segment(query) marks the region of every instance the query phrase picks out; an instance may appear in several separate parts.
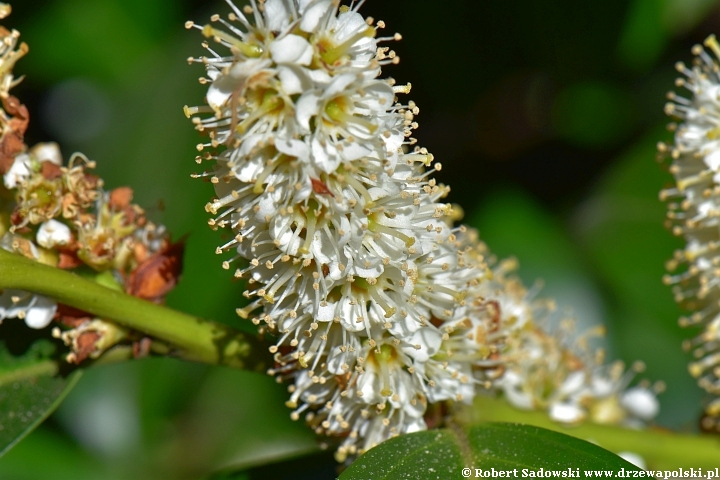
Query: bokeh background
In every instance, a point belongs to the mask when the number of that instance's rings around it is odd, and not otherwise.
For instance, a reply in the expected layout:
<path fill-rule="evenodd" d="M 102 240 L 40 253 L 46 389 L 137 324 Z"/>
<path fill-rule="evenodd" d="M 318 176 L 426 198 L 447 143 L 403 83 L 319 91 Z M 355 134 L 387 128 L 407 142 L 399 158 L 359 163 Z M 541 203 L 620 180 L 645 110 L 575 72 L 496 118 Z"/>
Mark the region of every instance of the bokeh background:
<path fill-rule="evenodd" d="M 581 325 L 607 324 L 609 358 L 646 361 L 646 378 L 666 381 L 658 425 L 688 431 L 696 429 L 703 396 L 686 373 L 687 355 L 680 350 L 681 340 L 693 334 L 677 327 L 679 312 L 661 279 L 664 262 L 681 243 L 663 228 L 664 209 L 656 194 L 671 178 L 655 159 L 655 142 L 669 139 L 661 107 L 676 75 L 673 62 L 690 59 L 689 48 L 720 28 L 720 8 L 717 0 L 607 0 L 591 2 L 572 0 L 457 0 L 450 2 L 415 0 L 368 0 L 360 12 L 386 21 L 388 33 L 401 32 L 404 40 L 392 46 L 403 60 L 383 73 L 414 85 L 410 97 L 421 107 L 417 137 L 443 165 L 439 180 L 452 186 L 450 201 L 463 205 L 466 222 L 478 229 L 496 255 L 519 257 L 522 277 L 529 286 L 543 279 L 541 295 L 555 297 L 559 305 L 572 311 Z M 211 186 L 191 178 L 198 139 L 181 107 L 202 103 L 201 66 L 187 66 L 186 57 L 201 54 L 199 33 L 182 28 L 188 18 L 202 24 L 212 13 L 229 11 L 221 0 L 18 0 L 5 25 L 20 30 L 31 51 L 15 70 L 28 76 L 15 93 L 32 109 L 28 142 L 58 140 L 66 156 L 80 150 L 99 163 L 97 170 L 109 187 L 128 185 L 135 189 L 135 199 L 177 236 L 189 233 L 183 280 L 167 301 L 174 308 L 248 329 L 234 314 L 242 288 L 231 280 L 214 253 L 220 235 L 207 228 L 203 206 L 212 194 Z M 90 370 L 57 413 L 0 461 L 0 479 L 177 479 L 335 478 L 331 455 L 317 451 L 312 433 L 290 421 L 283 388 L 264 376 L 161 359 L 152 359 Z M 219 467 L 227 473 L 210 477 Z"/>

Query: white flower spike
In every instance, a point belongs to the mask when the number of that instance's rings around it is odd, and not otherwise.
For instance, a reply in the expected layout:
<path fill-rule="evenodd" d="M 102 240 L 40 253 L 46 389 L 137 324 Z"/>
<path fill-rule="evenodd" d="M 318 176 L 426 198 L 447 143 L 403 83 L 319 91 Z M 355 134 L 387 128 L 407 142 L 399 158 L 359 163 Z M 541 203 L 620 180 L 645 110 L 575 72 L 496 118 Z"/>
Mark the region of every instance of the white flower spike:
<path fill-rule="evenodd" d="M 486 261 L 486 250 L 473 231 L 452 225 L 457 216 L 450 205 L 441 202 L 450 190 L 430 176 L 441 167 L 427 150 L 413 146 L 419 108 L 411 101 L 400 103 L 396 96 L 410 92 L 410 85 L 399 86 L 391 79 L 379 79 L 382 67 L 400 60 L 393 51 L 378 45 L 401 36 L 377 37 L 384 24 L 358 14 L 362 1 L 349 7 L 330 0 L 253 0 L 242 10 L 228 1 L 232 11 L 226 20 L 215 14 L 208 25 L 185 24 L 213 41 L 202 43 L 210 54 L 188 61 L 205 65 L 206 105 L 184 108 L 198 131 L 209 139 L 198 146 L 197 164 L 209 162 L 212 167 L 195 177 L 210 178 L 217 196 L 207 204 L 211 227 L 231 230 L 230 239 L 216 253 L 235 252 L 222 266 L 246 281 L 246 305 L 236 312 L 278 337 L 271 349 L 276 364 L 270 373 L 289 383 L 291 417 L 303 417 L 319 433 L 342 438 L 336 458 L 344 461 L 393 436 L 428 428 L 424 418 L 429 403 L 448 401 L 470 403 L 478 390 L 487 390 L 503 373 L 503 345 L 506 339 L 532 323 L 533 310 L 522 288 L 504 278 L 505 262 L 493 271 Z"/>
<path fill-rule="evenodd" d="M 691 67 L 679 62 L 675 67 L 684 76 L 676 81 L 677 86 L 686 88 L 691 94 L 688 99 L 671 92 L 667 97 L 672 101 L 665 106 L 666 113 L 681 120 L 680 124 L 670 124 L 675 133 L 675 145 L 659 144 L 661 154 L 669 154 L 671 161 L 670 171 L 675 177 L 676 185 L 661 192 L 660 198 L 668 201 L 668 221 L 674 234 L 683 237 L 686 242 L 684 249 L 676 251 L 674 257 L 666 264 L 671 273 L 664 277 L 665 283 L 672 285 L 676 301 L 692 314 L 680 319 L 681 326 L 703 326 L 703 332 L 694 339 L 685 342 L 684 348 L 694 351 L 695 361 L 689 365 L 690 373 L 698 379 L 698 384 L 715 397 L 706 408 L 708 416 L 703 422 L 705 429 L 720 428 L 720 275 L 718 270 L 720 237 L 718 230 L 720 215 L 720 143 L 718 134 L 720 122 L 720 79 L 719 70 L 720 46 L 715 36 L 711 35 L 703 42 L 708 51 L 698 44 L 691 50 L 696 57 Z"/>

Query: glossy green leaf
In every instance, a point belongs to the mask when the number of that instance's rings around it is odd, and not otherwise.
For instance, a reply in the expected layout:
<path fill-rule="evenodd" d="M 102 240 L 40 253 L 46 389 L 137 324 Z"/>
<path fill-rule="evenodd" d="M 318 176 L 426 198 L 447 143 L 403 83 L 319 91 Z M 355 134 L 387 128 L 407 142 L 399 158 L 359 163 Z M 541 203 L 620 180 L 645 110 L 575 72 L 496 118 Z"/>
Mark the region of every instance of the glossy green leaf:
<path fill-rule="evenodd" d="M 539 477 L 540 469 L 570 473 L 584 477 L 582 470 L 608 471 L 633 470 L 638 468 L 619 457 L 593 444 L 562 434 L 534 426 L 504 423 L 485 423 L 464 428 L 421 432 L 392 439 L 374 448 L 359 458 L 340 476 L 340 480 L 396 480 L 412 478 L 451 480 L 463 478 L 476 478 L 479 471 L 488 471 L 488 477 L 495 470 L 511 471 L 510 478 Z"/>
<path fill-rule="evenodd" d="M 0 343 L 0 457 L 4 454 L 48 417 L 72 388 L 79 378 L 79 371 L 67 377 L 58 376 L 58 363 L 49 357 L 54 351 L 54 346 L 45 340 L 34 342 L 26 352 L 18 356 L 13 355 L 4 343 Z"/>

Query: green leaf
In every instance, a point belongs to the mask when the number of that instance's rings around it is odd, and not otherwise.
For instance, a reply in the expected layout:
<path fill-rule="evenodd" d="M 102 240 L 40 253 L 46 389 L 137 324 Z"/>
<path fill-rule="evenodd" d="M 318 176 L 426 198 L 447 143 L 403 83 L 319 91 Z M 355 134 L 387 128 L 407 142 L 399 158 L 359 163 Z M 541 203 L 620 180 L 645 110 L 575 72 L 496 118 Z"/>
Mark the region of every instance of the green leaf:
<path fill-rule="evenodd" d="M 540 469 L 570 472 L 576 475 L 577 470 L 603 470 L 616 472 L 623 468 L 627 471 L 639 469 L 621 458 L 593 444 L 562 434 L 534 426 L 504 423 L 482 423 L 471 427 L 414 433 L 392 439 L 372 449 L 358 459 L 340 476 L 340 480 L 389 480 L 413 478 L 457 480 L 461 478 L 476 477 L 476 469 L 515 471 L 510 477 L 536 476 Z"/>
<path fill-rule="evenodd" d="M 79 379 L 80 371 L 66 377 L 58 376 L 58 363 L 49 357 L 54 353 L 54 347 L 49 341 L 39 340 L 34 343 L 20 356 L 13 355 L 4 343 L 0 343 L 0 456 L 2 456 L 46 419 L 56 408 Z"/>

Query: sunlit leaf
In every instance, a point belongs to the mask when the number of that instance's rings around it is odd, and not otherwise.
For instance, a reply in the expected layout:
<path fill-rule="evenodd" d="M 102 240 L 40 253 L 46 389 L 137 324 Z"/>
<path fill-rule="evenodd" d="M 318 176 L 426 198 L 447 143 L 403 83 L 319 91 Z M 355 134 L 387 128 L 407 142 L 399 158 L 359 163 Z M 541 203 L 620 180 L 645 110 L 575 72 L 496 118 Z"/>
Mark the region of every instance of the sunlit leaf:
<path fill-rule="evenodd" d="M 436 431 L 429 431 L 396 437 L 372 449 L 357 460 L 340 476 L 340 480 L 389 480 L 415 478 L 449 480 L 476 476 L 476 469 L 489 470 L 493 468 L 507 471 L 517 469 L 517 477 L 530 476 L 529 471 L 537 472 L 541 469 L 576 473 L 580 470 L 603 470 L 616 472 L 623 468 L 627 471 L 638 468 L 619 457 L 593 444 L 562 434 L 534 426 L 502 423 L 485 423 L 462 429 L 458 428 Z"/>

